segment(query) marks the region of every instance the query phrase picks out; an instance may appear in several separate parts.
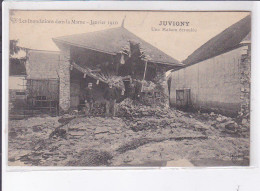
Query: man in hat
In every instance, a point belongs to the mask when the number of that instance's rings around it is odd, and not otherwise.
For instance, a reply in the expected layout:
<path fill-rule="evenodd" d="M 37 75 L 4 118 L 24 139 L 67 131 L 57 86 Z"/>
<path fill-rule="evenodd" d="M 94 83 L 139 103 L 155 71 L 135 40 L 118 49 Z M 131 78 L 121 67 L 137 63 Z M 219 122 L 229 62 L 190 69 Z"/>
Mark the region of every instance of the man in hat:
<path fill-rule="evenodd" d="M 93 92 L 92 83 L 88 83 L 88 85 L 84 92 L 85 108 L 86 106 L 85 110 L 85 114 L 87 115 L 91 115 L 92 113 L 93 105 L 94 101 L 94 97 Z"/>
<path fill-rule="evenodd" d="M 108 88 L 106 88 L 104 95 L 104 96 L 106 103 L 106 117 L 108 117 L 110 113 L 111 110 L 112 119 L 115 115 L 115 111 L 116 113 L 115 109 L 117 94 L 115 88 L 113 87 L 111 82 L 109 83 L 108 84 Z"/>

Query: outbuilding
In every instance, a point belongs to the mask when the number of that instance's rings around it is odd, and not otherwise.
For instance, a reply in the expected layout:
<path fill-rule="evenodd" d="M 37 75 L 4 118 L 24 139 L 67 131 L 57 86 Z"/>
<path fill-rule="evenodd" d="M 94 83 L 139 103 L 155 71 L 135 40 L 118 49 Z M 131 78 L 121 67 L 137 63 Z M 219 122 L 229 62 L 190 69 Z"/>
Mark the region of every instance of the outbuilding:
<path fill-rule="evenodd" d="M 26 69 L 27 73 L 25 86 L 26 86 L 27 105 L 25 109 L 30 110 L 50 111 L 54 113 L 58 114 L 59 106 L 59 72 L 60 52 L 43 50 L 26 49 Z"/>
<path fill-rule="evenodd" d="M 233 116 L 240 116 L 249 119 L 250 107 L 250 78 L 251 56 L 251 16 L 249 15 L 231 26 L 219 34 L 208 41 L 190 55 L 187 59 L 182 62 L 186 65 L 183 68 L 173 71 L 169 77 L 170 91 L 170 104 L 175 107 L 190 108 L 201 110 L 212 111 Z"/>

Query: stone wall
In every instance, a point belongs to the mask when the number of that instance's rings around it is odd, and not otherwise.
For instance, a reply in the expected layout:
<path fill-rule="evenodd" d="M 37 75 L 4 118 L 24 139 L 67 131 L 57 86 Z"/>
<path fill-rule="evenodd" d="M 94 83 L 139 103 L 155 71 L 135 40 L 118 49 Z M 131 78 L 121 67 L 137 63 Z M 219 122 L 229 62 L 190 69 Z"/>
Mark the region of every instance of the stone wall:
<path fill-rule="evenodd" d="M 62 51 L 61 55 L 60 56 L 59 70 L 60 86 L 59 99 L 59 103 L 61 111 L 68 111 L 70 107 L 70 52 L 68 51 Z"/>
<path fill-rule="evenodd" d="M 191 106 L 196 109 L 201 110 L 207 110 L 214 111 L 225 114 L 230 115 L 237 116 L 241 110 L 242 94 L 245 98 L 249 96 L 248 92 L 242 93 L 245 89 L 249 91 L 248 86 L 251 82 L 247 80 L 244 89 L 241 89 L 241 78 L 246 75 L 243 67 L 250 67 L 250 57 L 245 50 L 249 46 L 243 46 L 238 48 L 217 56 L 198 63 L 182 69 L 176 71 L 171 74 L 171 80 L 170 101 L 171 105 L 176 106 L 176 90 L 186 89 L 190 89 L 191 102 Z M 251 77 L 245 77 L 243 79 L 247 79 Z"/>
<path fill-rule="evenodd" d="M 243 124 L 249 124 L 250 114 L 250 91 L 251 73 L 251 48 L 250 44 L 246 46 L 245 45 L 244 51 L 241 57 L 240 72 L 241 91 L 241 98 L 240 96 L 241 101 L 241 105 L 240 109 L 239 116 L 242 121 Z"/>
<path fill-rule="evenodd" d="M 162 105 L 167 108 L 169 107 L 169 94 L 167 81 L 166 74 L 166 69 L 162 67 L 158 67 L 156 71 L 156 76 L 154 80 L 156 85 L 156 91 L 160 92 L 161 94 L 161 98 L 160 100 Z"/>

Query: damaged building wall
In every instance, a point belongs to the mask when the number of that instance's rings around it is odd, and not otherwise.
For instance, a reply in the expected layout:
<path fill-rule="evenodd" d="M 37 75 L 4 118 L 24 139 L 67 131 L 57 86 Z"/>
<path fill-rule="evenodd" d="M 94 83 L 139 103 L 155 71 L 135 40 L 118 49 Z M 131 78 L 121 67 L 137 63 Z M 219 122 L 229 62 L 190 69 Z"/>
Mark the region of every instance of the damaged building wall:
<path fill-rule="evenodd" d="M 241 102 L 239 116 L 241 119 L 243 124 L 249 124 L 247 123 L 250 119 L 250 85 L 251 79 L 250 81 L 251 75 L 251 47 L 249 43 L 244 49 L 242 54 L 240 68 L 240 75 L 241 91 L 240 96 Z"/>
<path fill-rule="evenodd" d="M 176 106 L 176 90 L 190 89 L 190 106 L 200 110 L 204 109 L 218 112 L 230 115 L 236 115 L 240 112 L 241 108 L 241 70 L 241 65 L 250 65 L 250 60 L 248 60 L 250 57 L 245 50 L 249 46 L 243 46 L 238 48 L 217 56 L 187 67 L 173 72 L 171 75 L 172 82 L 171 80 L 170 101 L 171 105 Z"/>
<path fill-rule="evenodd" d="M 60 56 L 59 71 L 60 84 L 59 91 L 59 105 L 62 111 L 66 111 L 69 110 L 70 106 L 70 51 L 66 50 L 63 50 Z"/>
<path fill-rule="evenodd" d="M 162 103 L 164 107 L 168 108 L 169 106 L 169 94 L 167 82 L 166 73 L 167 69 L 162 67 L 161 67 L 159 68 L 158 68 L 156 72 L 156 76 L 154 80 L 156 84 L 156 88 L 161 94 L 161 98 L 160 102 Z"/>

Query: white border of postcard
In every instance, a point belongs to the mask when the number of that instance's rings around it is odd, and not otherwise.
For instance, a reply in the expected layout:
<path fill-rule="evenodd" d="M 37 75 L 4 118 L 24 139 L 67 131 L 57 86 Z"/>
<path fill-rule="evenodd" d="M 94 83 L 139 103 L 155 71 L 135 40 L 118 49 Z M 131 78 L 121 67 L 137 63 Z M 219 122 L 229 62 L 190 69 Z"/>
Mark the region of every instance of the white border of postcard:
<path fill-rule="evenodd" d="M 156 2 L 152 1 L 137 2 L 108 1 L 100 2 L 17 2 L 12 1 L 3 3 L 3 59 L 2 83 L 3 87 L 2 100 L 2 143 L 3 157 L 2 163 L 4 190 L 18 190 L 25 189 L 28 191 L 35 190 L 61 190 L 82 189 L 101 190 L 106 189 L 131 190 L 135 189 L 152 190 L 160 190 L 166 188 L 172 189 L 175 188 L 185 190 L 234 190 L 239 189 L 248 191 L 260 186 L 256 181 L 260 179 L 259 162 L 260 154 L 259 150 L 260 122 L 259 114 L 260 102 L 259 96 L 260 90 L 260 64 L 260 57 L 259 53 L 260 47 L 260 39 L 258 34 L 260 34 L 260 2 L 177 2 Z M 251 86 L 252 90 L 251 97 L 251 112 L 250 149 L 250 167 L 217 167 L 211 168 L 205 167 L 201 168 L 197 167 L 191 168 L 163 167 L 63 167 L 7 167 L 7 153 L 8 97 L 8 51 L 9 45 L 8 41 L 9 27 L 9 9 L 34 10 L 144 10 L 207 11 L 252 11 L 252 75 Z M 118 184 L 113 187 L 108 183 L 113 183 Z M 70 181 L 74 186 L 69 185 Z M 159 171 L 154 169 L 164 169 Z M 99 177 L 99 180 L 94 179 Z M 80 184 L 74 185 L 78 182 Z M 143 186 L 138 187 L 139 184 Z M 156 184 L 156 180 L 159 185 Z"/>

